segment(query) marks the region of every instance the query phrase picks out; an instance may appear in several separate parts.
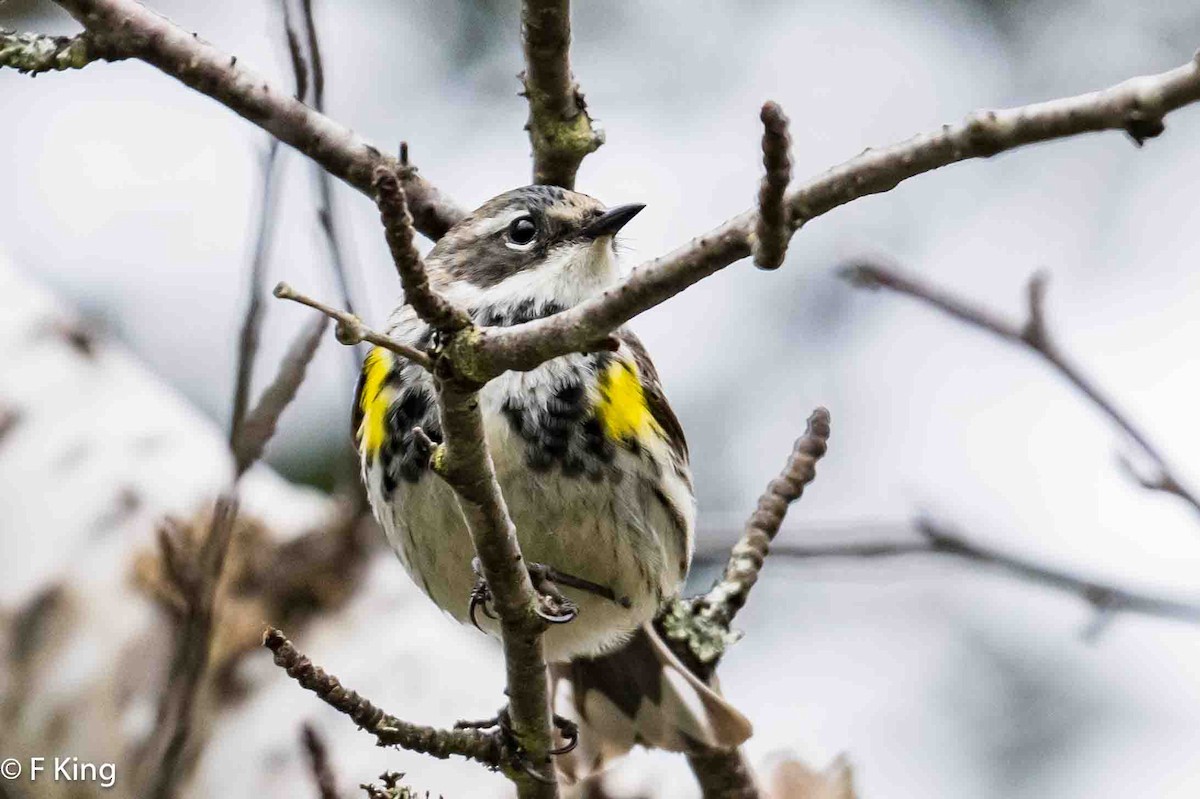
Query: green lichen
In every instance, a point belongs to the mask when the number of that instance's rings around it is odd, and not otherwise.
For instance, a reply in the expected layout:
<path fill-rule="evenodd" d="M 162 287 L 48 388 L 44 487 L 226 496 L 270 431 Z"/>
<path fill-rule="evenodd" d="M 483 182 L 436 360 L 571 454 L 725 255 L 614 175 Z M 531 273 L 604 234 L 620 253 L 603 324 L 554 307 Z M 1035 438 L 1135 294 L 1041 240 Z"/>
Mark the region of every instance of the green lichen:
<path fill-rule="evenodd" d="M 684 646 L 698 662 L 706 666 L 714 666 L 730 646 L 741 638 L 741 633 L 730 629 L 702 612 L 702 604 L 695 599 L 674 599 L 658 617 L 658 626 L 671 643 Z"/>
<path fill-rule="evenodd" d="M 72 37 L 55 37 L 0 29 L 0 67 L 13 68 L 24 74 L 37 74 L 45 72 L 81 68 L 101 57 L 95 51 L 92 42 L 87 33 Z"/>

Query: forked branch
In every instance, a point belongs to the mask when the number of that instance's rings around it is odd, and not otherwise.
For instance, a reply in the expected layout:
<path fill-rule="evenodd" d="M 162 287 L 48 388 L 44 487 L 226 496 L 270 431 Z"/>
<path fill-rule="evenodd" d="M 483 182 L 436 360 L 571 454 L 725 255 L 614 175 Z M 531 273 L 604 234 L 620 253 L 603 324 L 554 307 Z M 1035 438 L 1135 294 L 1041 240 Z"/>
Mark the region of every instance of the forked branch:
<path fill-rule="evenodd" d="M 865 195 L 888 191 L 904 180 L 968 159 L 986 157 L 1020 146 L 1104 130 L 1123 130 L 1139 143 L 1162 132 L 1165 115 L 1200 99 L 1200 68 L 1195 60 L 1167 72 L 1136 78 L 1104 90 L 1006 110 L 976 112 L 960 123 L 883 148 L 871 149 L 798 186 L 786 195 L 790 228 L 794 231 L 807 222 Z M 751 209 L 669 253 L 640 265 L 618 286 L 555 316 L 491 332 L 476 367 L 480 376 L 493 375 L 508 369 L 527 370 L 550 358 L 586 348 L 637 315 L 661 303 L 700 280 L 751 254 L 751 245 L 758 214 Z"/>
<path fill-rule="evenodd" d="M 1023 321 L 1009 320 L 964 298 L 958 297 L 929 282 L 894 268 L 872 263 L 851 265 L 843 270 L 843 276 L 856 286 L 885 289 L 914 298 L 952 317 L 1007 341 L 1027 348 L 1038 355 L 1057 371 L 1133 442 L 1153 465 L 1154 474 L 1140 474 L 1122 455 L 1121 462 L 1133 478 L 1143 487 L 1177 496 L 1200 513 L 1200 497 L 1179 481 L 1164 455 L 1132 417 L 1118 408 L 1114 400 L 1076 365 L 1072 359 L 1057 346 L 1050 333 L 1045 315 L 1044 302 L 1047 280 L 1044 274 L 1036 274 L 1030 279 L 1027 289 L 1027 318 Z"/>

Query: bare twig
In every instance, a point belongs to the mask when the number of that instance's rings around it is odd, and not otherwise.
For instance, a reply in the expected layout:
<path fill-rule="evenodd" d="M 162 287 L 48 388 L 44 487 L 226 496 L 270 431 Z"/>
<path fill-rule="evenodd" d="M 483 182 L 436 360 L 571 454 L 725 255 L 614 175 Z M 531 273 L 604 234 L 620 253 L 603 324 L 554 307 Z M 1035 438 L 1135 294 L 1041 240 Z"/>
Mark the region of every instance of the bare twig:
<path fill-rule="evenodd" d="M 275 662 L 304 688 L 314 693 L 324 702 L 350 718 L 358 726 L 375 737 L 380 746 L 393 746 L 443 759 L 458 755 L 496 769 L 505 766 L 504 754 L 498 736 L 474 730 L 442 730 L 408 723 L 388 714 L 354 691 L 345 688 L 335 676 L 328 674 L 295 649 L 291 642 L 277 629 L 267 627 L 262 644 L 273 653 Z"/>
<path fill-rule="evenodd" d="M 805 434 L 797 440 L 781 474 L 770 482 L 747 523 L 740 539 L 725 558 L 725 571 L 707 593 L 691 598 L 670 600 L 654 622 L 669 646 L 697 676 L 706 679 L 712 675 L 729 645 L 740 637 L 730 629 L 733 618 L 744 604 L 764 563 L 771 542 L 778 531 L 791 503 L 800 497 L 806 485 L 814 479 L 816 462 L 824 455 L 830 431 L 829 413 L 823 408 L 817 408 L 809 417 Z"/>
<path fill-rule="evenodd" d="M 760 118 L 764 127 L 762 142 L 764 173 L 759 192 L 758 215 L 752 247 L 755 265 L 762 269 L 777 269 L 783 262 L 791 233 L 788 223 L 788 210 L 784 203 L 785 193 L 791 178 L 790 139 L 787 117 L 778 104 L 769 101 L 762 106 Z"/>
<path fill-rule="evenodd" d="M 238 59 L 223 52 L 133 0 L 58 0 L 87 30 L 102 59 L 137 58 L 209 96 L 317 162 L 330 173 L 369 195 L 375 165 L 396 163 L 353 132 L 308 107 L 255 72 L 238 63 Z M 417 229 L 436 240 L 452 225 L 464 217 L 465 213 L 411 168 L 402 176 Z"/>
<path fill-rule="evenodd" d="M 521 17 L 523 45 L 526 67 L 522 75 L 525 95 L 529 105 L 528 130 L 533 151 L 533 183 L 555 185 L 570 189 L 574 188 L 576 173 L 583 158 L 604 143 L 603 132 L 589 117 L 583 95 L 571 72 L 569 53 L 571 33 L 569 0 L 523 0 Z"/>
<path fill-rule="evenodd" d="M 1164 73 L 1136 78 L 1101 91 L 1000 111 L 977 112 L 958 125 L 951 125 L 892 146 L 870 150 L 798 186 L 786 195 L 792 229 L 862 196 L 890 190 L 904 180 L 967 159 L 991 156 L 1019 146 L 1103 130 L 1124 130 L 1141 140 L 1161 131 L 1164 115 L 1200 99 L 1200 66 L 1192 62 Z M 473 371 L 478 379 L 510 369 L 526 370 L 554 357 L 581 350 L 639 314 L 663 302 L 702 279 L 751 254 L 751 242 L 758 215 L 749 210 L 667 254 L 639 266 L 617 287 L 554 316 L 490 332 Z"/>
<path fill-rule="evenodd" d="M 230 426 L 230 445 L 233 449 L 242 436 L 241 432 L 248 406 L 254 366 L 259 346 L 264 311 L 262 300 L 272 231 L 276 215 L 276 187 L 279 164 L 279 140 L 271 137 L 263 159 L 259 207 L 257 211 L 256 237 L 251 260 L 249 298 L 240 333 L 233 405 Z"/>
<path fill-rule="evenodd" d="M 351 313 L 355 313 L 346 255 L 345 242 L 340 229 L 330 173 L 320 163 L 312 161 L 313 173 L 318 191 L 317 215 L 327 246 L 329 259 L 337 282 L 343 307 Z M 301 0 L 301 5 L 309 63 L 311 70 L 313 107 L 318 113 L 325 114 L 325 74 L 314 15 L 312 0 Z"/>
<path fill-rule="evenodd" d="M 1021 323 L 1009 320 L 923 280 L 877 264 L 857 264 L 843 269 L 843 275 L 855 285 L 870 288 L 883 288 L 915 298 L 959 320 L 1013 343 L 1026 347 L 1044 359 L 1131 439 L 1154 464 L 1157 474 L 1150 476 L 1139 475 L 1125 459 L 1121 461 L 1137 482 L 1145 488 L 1175 495 L 1200 512 L 1200 497 L 1177 480 L 1167 460 L 1132 418 L 1117 408 L 1115 402 L 1064 353 L 1059 349 L 1050 334 L 1044 312 L 1044 298 L 1047 282 L 1045 275 L 1034 275 L 1028 284 L 1027 319 Z"/>
<path fill-rule="evenodd" d="M 1020 556 L 1006 553 L 972 541 L 944 523 L 921 517 L 912 524 L 922 539 L 914 541 L 892 540 L 872 540 L 835 544 L 781 544 L 772 548 L 772 557 L 796 560 L 827 560 L 834 559 L 871 560 L 933 555 L 946 556 L 989 567 L 1078 597 L 1101 614 L 1127 613 L 1159 617 L 1200 625 L 1200 602 L 1190 603 L 1132 591 L 1063 570 L 1050 567 Z M 721 553 L 715 552 L 710 555 L 698 553 L 697 562 L 719 561 Z"/>
<path fill-rule="evenodd" d="M 319 799 L 339 799 L 339 793 L 336 787 L 336 780 L 328 760 L 328 752 L 325 742 L 312 724 L 307 723 L 302 726 L 302 742 L 309 760 L 309 764 L 315 786 L 317 787 Z"/>
<path fill-rule="evenodd" d="M 728 629 L 739 609 L 743 607 L 766 559 L 771 543 L 778 532 L 792 502 L 800 498 L 805 488 L 816 477 L 816 464 L 825 454 L 830 434 L 830 416 L 825 408 L 819 407 L 810 415 L 804 435 L 798 438 L 781 474 L 771 481 L 759 499 L 755 511 L 747 522 L 741 537 L 730 553 L 723 575 L 705 595 L 697 601 L 696 612 Z"/>
<path fill-rule="evenodd" d="M 293 301 L 315 309 L 337 322 L 336 336 L 341 344 L 354 345 L 364 341 L 389 350 L 427 369 L 432 369 L 432 362 L 427 354 L 404 343 L 366 327 L 358 317 L 327 305 L 298 292 L 285 282 L 279 282 L 273 291 L 274 297 Z"/>
<path fill-rule="evenodd" d="M 655 623 L 670 647 L 696 675 L 705 680 L 712 676 L 728 645 L 739 637 L 729 629 L 733 618 L 743 605 L 757 580 L 772 541 L 779 529 L 791 503 L 798 499 L 815 476 L 815 465 L 825 453 L 830 432 L 830 418 L 827 409 L 817 408 L 809 417 L 804 435 L 797 440 L 781 474 L 769 483 L 738 542 L 729 554 L 723 575 L 707 593 L 697 597 L 669 602 Z M 705 797 L 715 799 L 756 799 L 760 794 L 753 773 L 740 749 L 697 747 L 688 753 L 688 761 Z"/>
<path fill-rule="evenodd" d="M 264 311 L 262 301 L 265 287 L 266 269 L 277 211 L 277 183 L 281 164 L 279 139 L 270 135 L 263 159 L 259 204 L 256 213 L 256 235 L 251 257 L 249 299 L 239 338 L 239 352 L 229 439 L 231 449 L 236 452 L 249 402 L 254 365 L 259 347 Z M 308 73 L 298 39 L 292 24 L 287 0 L 280 0 L 285 38 L 292 68 L 296 100 L 303 102 L 307 93 Z"/>
<path fill-rule="evenodd" d="M 97 47 L 91 36 L 86 32 L 72 37 L 43 35 L 19 32 L 0 28 L 0 67 L 14 68 L 21 73 L 35 76 L 39 73 L 81 68 L 95 61 L 107 58 L 102 47 Z"/>
<path fill-rule="evenodd" d="M 376 169 L 373 183 L 387 242 L 404 290 L 406 302 L 411 305 L 421 319 L 440 331 L 455 333 L 471 325 L 470 319 L 466 312 L 456 307 L 431 289 L 425 268 L 413 240 L 413 226 L 404 189 L 395 171 L 382 166 Z"/>
<path fill-rule="evenodd" d="M 267 443 L 273 437 L 282 412 L 294 399 L 305 376 L 309 365 L 323 337 L 328 321 L 326 316 L 314 316 L 300 331 L 285 356 L 274 379 L 264 392 L 255 408 L 246 416 L 239 435 L 233 442 L 233 447 L 238 475 L 242 474 L 261 457 Z"/>

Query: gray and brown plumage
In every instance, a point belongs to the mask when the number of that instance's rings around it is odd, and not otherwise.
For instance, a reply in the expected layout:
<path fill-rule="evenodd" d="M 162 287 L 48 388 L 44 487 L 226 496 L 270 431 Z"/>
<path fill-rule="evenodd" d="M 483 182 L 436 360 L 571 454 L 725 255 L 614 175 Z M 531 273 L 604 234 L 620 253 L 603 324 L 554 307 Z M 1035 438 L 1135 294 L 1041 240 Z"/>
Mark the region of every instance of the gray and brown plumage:
<path fill-rule="evenodd" d="M 635 708 L 637 696 L 651 709 L 655 699 L 707 690 L 702 682 L 684 679 L 670 691 L 645 690 L 649 680 L 665 679 L 663 647 L 645 647 L 648 625 L 665 601 L 679 592 L 692 556 L 695 508 L 686 441 L 648 353 L 632 331 L 620 329 L 615 350 L 559 357 L 528 372 L 504 374 L 481 389 L 480 400 L 490 452 L 526 560 L 607 588 L 624 603 L 590 592 L 559 586 L 580 611 L 572 623 L 552 626 L 544 636 L 548 661 L 574 666 L 557 674 L 580 686 L 572 701 L 582 715 L 585 697 L 615 696 L 608 705 L 638 727 L 668 729 L 673 700 L 657 710 Z M 613 244 L 616 232 L 643 208 L 639 204 L 608 209 L 592 197 L 554 187 L 530 186 L 491 199 L 441 238 L 425 260 L 431 284 L 481 325 L 508 326 L 557 313 L 604 290 L 620 278 Z M 431 473 L 413 429 L 420 426 L 433 441 L 441 439 L 432 379 L 422 369 L 378 347 L 368 354 L 358 386 L 353 425 L 371 505 L 390 542 L 415 582 L 442 608 L 461 622 L 466 621 L 474 581 L 472 542 L 451 488 Z M 387 330 L 391 336 L 423 348 L 432 343 L 432 331 L 404 304 L 393 313 Z M 619 686 L 621 646 L 630 646 L 629 662 L 643 673 Z M 733 737 L 749 735 L 743 718 L 714 694 L 737 729 Z M 653 743 L 668 736 L 633 733 L 628 741 Z M 484 619 L 484 629 L 495 634 L 495 625 Z M 653 712 L 665 717 L 650 724 Z"/>

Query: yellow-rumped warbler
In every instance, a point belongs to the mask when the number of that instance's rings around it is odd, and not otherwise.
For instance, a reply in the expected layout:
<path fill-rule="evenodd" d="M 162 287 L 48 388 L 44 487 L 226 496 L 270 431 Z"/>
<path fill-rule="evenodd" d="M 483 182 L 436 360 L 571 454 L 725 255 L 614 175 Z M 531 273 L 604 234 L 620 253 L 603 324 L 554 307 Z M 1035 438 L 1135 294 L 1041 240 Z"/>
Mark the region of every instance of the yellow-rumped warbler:
<path fill-rule="evenodd" d="M 609 753 L 641 742 L 680 748 L 680 740 L 727 744 L 748 735 L 746 720 L 673 659 L 648 626 L 664 601 L 676 594 L 688 570 L 693 549 L 695 506 L 685 438 L 646 350 L 632 331 L 620 329 L 616 350 L 561 356 L 528 372 L 505 374 L 484 386 L 479 397 L 491 456 L 527 562 L 544 566 L 578 614 L 569 624 L 551 625 L 544 638 L 548 662 L 571 665 L 556 672 L 571 683 L 573 706 L 586 725 L 599 720 L 587 715 L 617 715 L 600 723 L 602 737 L 623 739 Z M 498 195 L 448 231 L 425 258 L 431 284 L 482 325 L 513 325 L 561 311 L 611 287 L 619 278 L 613 238 L 644 206 L 627 204 L 609 209 L 589 196 L 555 187 L 529 186 Z M 434 602 L 461 622 L 476 621 L 472 599 L 477 580 L 472 542 L 451 488 L 429 471 L 426 454 L 412 431 L 419 426 L 436 442 L 441 432 L 431 377 L 422 369 L 378 347 L 367 355 L 359 382 L 353 425 L 371 505 L 390 542 L 413 579 Z M 431 331 L 406 304 L 392 313 L 388 334 L 424 348 L 434 340 Z M 483 619 L 483 627 L 495 634 L 496 623 Z"/>

